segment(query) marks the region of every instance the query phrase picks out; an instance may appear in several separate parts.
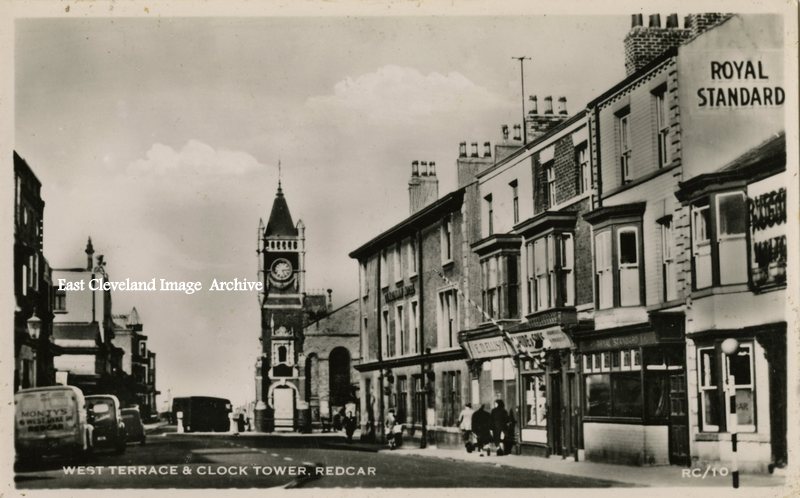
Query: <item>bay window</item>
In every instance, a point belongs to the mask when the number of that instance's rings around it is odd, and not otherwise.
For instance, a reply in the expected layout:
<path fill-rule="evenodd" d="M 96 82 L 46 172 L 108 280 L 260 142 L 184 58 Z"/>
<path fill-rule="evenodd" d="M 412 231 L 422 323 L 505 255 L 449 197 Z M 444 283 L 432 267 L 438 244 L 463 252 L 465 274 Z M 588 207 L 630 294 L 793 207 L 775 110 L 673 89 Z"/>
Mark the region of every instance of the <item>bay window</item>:
<path fill-rule="evenodd" d="M 536 239 L 526 244 L 528 266 L 529 312 L 545 310 L 553 307 L 570 306 L 574 305 L 574 239 L 572 233 L 553 233 Z"/>
<path fill-rule="evenodd" d="M 748 282 L 747 257 L 747 229 L 746 225 L 747 203 L 744 193 L 739 191 L 713 194 L 708 198 L 692 206 L 692 248 L 693 288 L 697 290 L 719 285 L 739 284 Z"/>

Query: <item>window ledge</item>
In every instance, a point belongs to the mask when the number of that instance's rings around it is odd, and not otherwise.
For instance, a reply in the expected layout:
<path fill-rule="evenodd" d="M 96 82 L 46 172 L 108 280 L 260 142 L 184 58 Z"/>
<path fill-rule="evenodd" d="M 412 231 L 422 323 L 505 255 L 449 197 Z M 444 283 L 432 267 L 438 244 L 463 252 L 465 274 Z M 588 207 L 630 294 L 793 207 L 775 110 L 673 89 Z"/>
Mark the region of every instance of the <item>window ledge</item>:
<path fill-rule="evenodd" d="M 418 277 L 418 273 L 415 272 L 415 273 L 409 275 L 408 278 L 411 282 L 411 280 L 416 280 Z"/>
<path fill-rule="evenodd" d="M 449 259 L 447 260 L 442 262 L 442 267 L 443 269 L 452 267 L 453 265 L 454 267 L 454 261 L 453 259 Z"/>
<path fill-rule="evenodd" d="M 680 166 L 680 163 L 673 163 L 672 165 L 662 168 L 656 170 L 646 174 L 643 176 L 636 178 L 614 188 L 610 189 L 606 192 L 602 193 L 601 196 L 604 199 L 639 185 L 676 168 Z"/>
<path fill-rule="evenodd" d="M 692 291 L 691 296 L 692 299 L 699 299 L 713 295 L 720 295 L 737 293 L 750 292 L 749 286 L 745 283 L 739 284 L 730 284 L 696 290 Z"/>
<path fill-rule="evenodd" d="M 654 311 L 658 311 L 668 309 L 680 307 L 685 305 L 685 300 L 680 298 L 672 300 L 661 302 L 651 305 L 646 308 L 648 312 Z"/>
<path fill-rule="evenodd" d="M 695 434 L 695 441 L 731 441 L 731 434 L 727 432 L 716 433 L 708 432 L 700 432 Z M 756 432 L 742 433 L 737 433 L 738 442 L 769 442 L 770 439 L 768 435 L 763 435 Z"/>

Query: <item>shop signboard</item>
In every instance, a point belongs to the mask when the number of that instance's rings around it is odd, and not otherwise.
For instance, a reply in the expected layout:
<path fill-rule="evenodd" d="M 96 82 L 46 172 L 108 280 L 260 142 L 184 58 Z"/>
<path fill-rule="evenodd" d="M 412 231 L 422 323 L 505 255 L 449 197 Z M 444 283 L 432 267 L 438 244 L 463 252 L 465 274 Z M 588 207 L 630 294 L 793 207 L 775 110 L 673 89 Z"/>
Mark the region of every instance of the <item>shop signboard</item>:
<path fill-rule="evenodd" d="M 785 173 L 781 173 L 749 185 L 747 189 L 750 233 L 750 274 L 753 287 L 759 289 L 785 284 L 786 278 L 786 261 L 787 253 L 786 226 L 787 214 L 786 189 L 787 181 Z"/>

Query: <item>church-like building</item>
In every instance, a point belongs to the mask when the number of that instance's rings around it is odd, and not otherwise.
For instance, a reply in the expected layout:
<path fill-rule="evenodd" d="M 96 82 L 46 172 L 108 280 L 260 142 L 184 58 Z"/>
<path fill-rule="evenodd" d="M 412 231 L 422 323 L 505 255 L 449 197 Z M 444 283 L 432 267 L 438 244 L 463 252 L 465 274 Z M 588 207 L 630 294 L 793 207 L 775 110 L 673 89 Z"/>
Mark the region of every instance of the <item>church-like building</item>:
<path fill-rule="evenodd" d="M 359 330 L 355 313 L 352 320 L 336 320 L 336 330 L 321 334 L 316 330 L 308 338 L 304 332 L 305 327 L 318 324 L 321 319 L 349 315 L 341 312 L 351 306 L 347 305 L 339 310 L 333 311 L 331 292 L 310 292 L 306 289 L 305 240 L 305 226 L 301 220 L 294 224 L 280 181 L 266 227 L 261 220 L 258 229 L 259 245 L 258 250 L 260 277 L 264 283 L 264 292 L 260 295 L 261 317 L 261 354 L 256 363 L 256 382 L 255 427 L 257 431 L 308 431 L 322 425 L 321 420 L 330 417 L 332 408 L 328 399 L 321 400 L 319 393 L 348 393 L 336 396 L 338 404 L 356 399 L 352 386 L 357 384 L 357 375 L 351 364 L 358 358 Z M 338 374 L 322 376 L 319 372 L 320 346 L 324 342 L 324 351 L 335 350 L 336 365 L 330 366 Z M 321 377 L 330 377 L 337 384 L 319 388 Z M 304 346 L 315 352 L 309 359 L 304 353 Z M 331 341 L 338 343 L 331 348 Z"/>

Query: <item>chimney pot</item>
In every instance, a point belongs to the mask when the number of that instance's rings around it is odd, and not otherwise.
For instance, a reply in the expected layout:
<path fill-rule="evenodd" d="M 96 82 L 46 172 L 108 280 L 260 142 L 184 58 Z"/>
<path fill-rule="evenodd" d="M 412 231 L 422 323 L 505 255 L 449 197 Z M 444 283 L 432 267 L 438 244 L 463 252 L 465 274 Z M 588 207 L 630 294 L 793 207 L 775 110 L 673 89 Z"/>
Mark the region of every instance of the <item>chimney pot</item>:
<path fill-rule="evenodd" d="M 521 125 L 517 124 L 513 124 L 514 134 L 514 140 L 517 141 L 521 140 Z"/>
<path fill-rule="evenodd" d="M 484 157 L 491 157 L 491 145 L 488 141 L 484 143 Z"/>
<path fill-rule="evenodd" d="M 509 129 L 508 125 L 502 125 L 502 135 L 504 140 L 508 140 L 509 134 Z"/>
<path fill-rule="evenodd" d="M 641 14 L 633 14 L 632 17 L 631 22 L 631 26 L 632 28 L 639 27 L 643 25 L 643 15 Z"/>
<path fill-rule="evenodd" d="M 427 161 L 421 161 L 420 164 L 420 176 L 428 176 L 428 165 Z"/>
<path fill-rule="evenodd" d="M 428 166 L 429 176 L 436 176 L 436 170 L 435 161 L 430 161 Z"/>
<path fill-rule="evenodd" d="M 671 28 L 675 29 L 679 28 L 679 24 L 678 17 L 677 13 L 672 13 L 667 17 L 666 26 L 667 28 Z"/>
<path fill-rule="evenodd" d="M 479 157 L 478 152 L 478 143 L 476 142 L 472 142 L 471 145 L 471 156 L 474 157 Z"/>
<path fill-rule="evenodd" d="M 544 99 L 544 114 L 553 114 L 552 96 L 546 96 Z"/>
<path fill-rule="evenodd" d="M 467 149 L 466 142 L 461 141 L 459 145 L 459 157 L 466 157 L 467 155 Z"/>
<path fill-rule="evenodd" d="M 419 172 L 418 161 L 414 160 L 416 161 L 412 161 L 412 176 L 418 176 L 419 174 Z"/>
<path fill-rule="evenodd" d="M 653 14 L 649 16 L 649 27 L 661 28 L 661 21 L 660 14 Z"/>
<path fill-rule="evenodd" d="M 537 96 L 534 95 L 529 97 L 529 99 L 531 103 L 531 110 L 530 112 L 535 115 L 538 114 L 538 101 Z"/>
<path fill-rule="evenodd" d="M 692 17 L 691 15 L 687 15 L 685 16 L 684 17 L 684 29 L 691 29 L 692 23 Z"/>
<path fill-rule="evenodd" d="M 561 115 L 567 115 L 566 103 L 567 101 L 566 97 L 562 96 L 558 98 L 558 113 Z"/>

